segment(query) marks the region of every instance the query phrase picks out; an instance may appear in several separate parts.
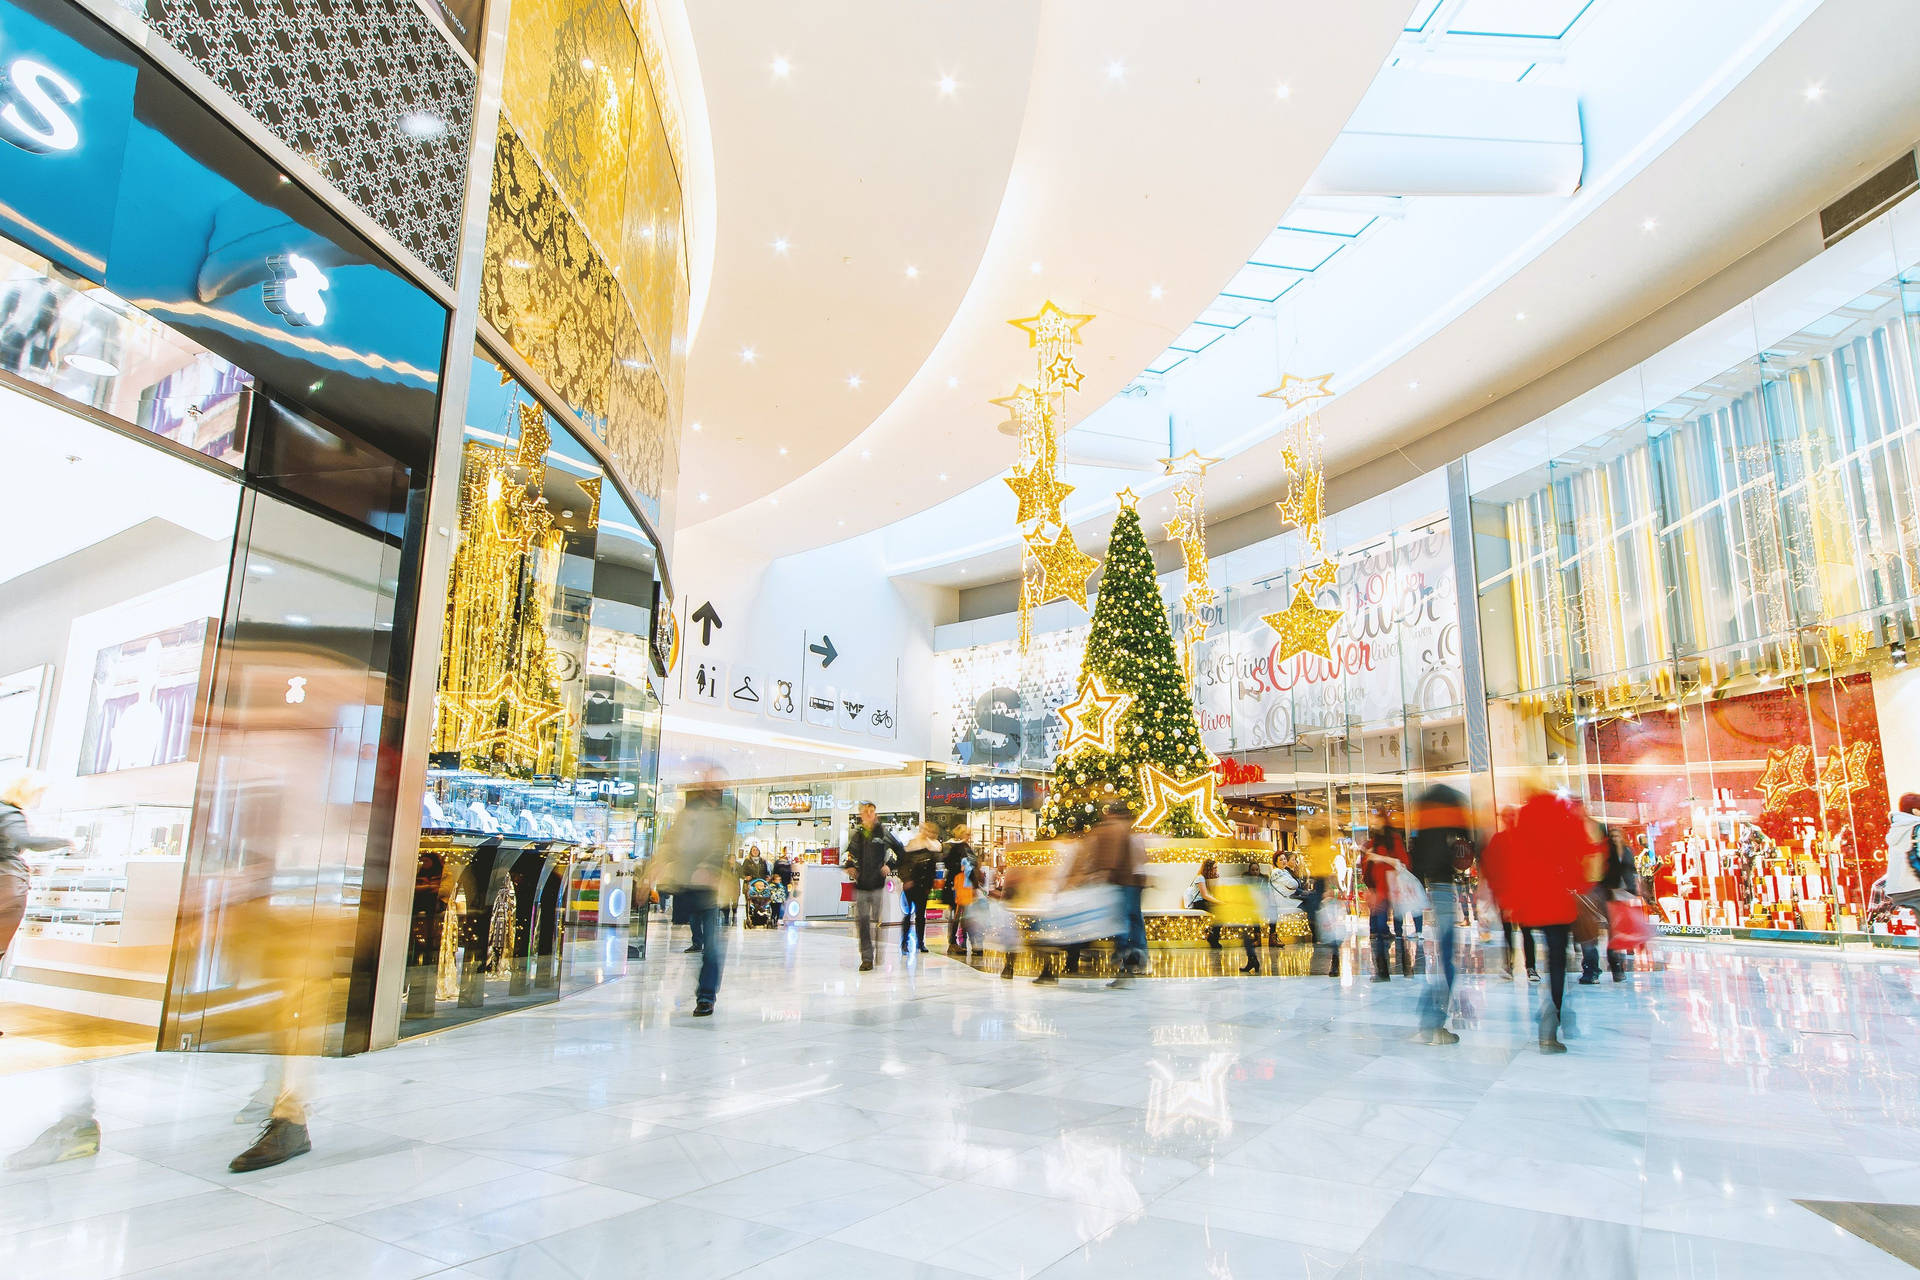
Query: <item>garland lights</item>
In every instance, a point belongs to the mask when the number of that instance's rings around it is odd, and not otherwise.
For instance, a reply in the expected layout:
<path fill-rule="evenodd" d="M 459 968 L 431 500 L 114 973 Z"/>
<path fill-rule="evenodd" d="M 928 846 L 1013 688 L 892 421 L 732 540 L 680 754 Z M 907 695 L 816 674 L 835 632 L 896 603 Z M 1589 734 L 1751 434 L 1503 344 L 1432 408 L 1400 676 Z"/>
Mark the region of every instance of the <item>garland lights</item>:
<path fill-rule="evenodd" d="M 1275 504 L 1283 521 L 1298 529 L 1315 563 L 1302 569 L 1294 584 L 1291 600 L 1285 609 L 1262 618 L 1280 639 L 1276 659 L 1282 662 L 1304 652 L 1331 658 L 1330 631 L 1343 615 L 1343 609 L 1318 607 L 1317 594 L 1335 582 L 1336 564 L 1326 552 L 1324 526 L 1325 481 L 1319 432 L 1310 414 L 1288 427 L 1283 436 L 1281 459 L 1294 478 L 1286 495 Z M 1333 394 L 1326 386 L 1331 374 L 1304 380 L 1287 373 L 1279 386 L 1263 395 L 1284 400 L 1290 409 Z"/>
<path fill-rule="evenodd" d="M 1095 317 L 1066 312 L 1049 299 L 1036 314 L 1008 321 L 1025 332 L 1036 355 L 1037 380 L 1033 386 L 1019 385 L 1013 394 L 991 402 L 1008 408 L 1020 442 L 1019 460 L 1005 481 L 1018 499 L 1016 518 L 1024 542 L 1019 620 L 1019 644 L 1022 652 L 1031 644 L 1033 608 L 1056 599 L 1070 599 L 1082 608 L 1087 608 L 1087 581 L 1099 562 L 1080 550 L 1062 516 L 1061 504 L 1074 487 L 1057 479 L 1058 443 L 1066 393 L 1078 390 L 1084 378 L 1073 358 L 1073 349 L 1081 344 L 1080 329 Z"/>

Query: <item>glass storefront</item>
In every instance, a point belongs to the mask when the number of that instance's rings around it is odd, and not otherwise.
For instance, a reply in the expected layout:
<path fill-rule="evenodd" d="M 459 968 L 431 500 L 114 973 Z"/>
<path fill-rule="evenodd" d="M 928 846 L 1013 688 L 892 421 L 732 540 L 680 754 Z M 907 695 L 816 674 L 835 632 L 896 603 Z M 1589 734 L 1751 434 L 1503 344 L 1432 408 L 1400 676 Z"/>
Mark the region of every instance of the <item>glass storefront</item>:
<path fill-rule="evenodd" d="M 566 425 L 482 353 L 476 359 L 463 453 L 459 531 L 452 572 L 428 781 L 419 818 L 422 834 L 410 933 L 403 1035 L 555 998 L 567 990 L 624 974 L 634 871 L 652 848 L 661 715 L 650 645 L 660 582 L 653 545 L 602 465 Z"/>
<path fill-rule="evenodd" d="M 0 122 L 0 424 L 10 477 L 0 653 L 0 784 L 25 776 L 46 783 L 29 825 L 72 843 L 32 855 L 25 916 L 0 987 L 0 1071 L 137 1047 L 349 1053 L 369 1043 L 373 966 L 387 865 L 410 619 L 396 604 L 411 595 L 418 557 L 421 465 L 430 450 L 447 311 L 111 31 L 72 5 L 0 2 L 0 46 L 75 87 L 46 113 Z"/>
<path fill-rule="evenodd" d="M 1913 918 L 1877 902 L 1892 795 L 1920 788 L 1920 759 L 1900 728 L 1915 686 L 1906 654 L 1920 622 L 1920 382 L 1920 301 L 1909 278 L 1920 215 L 1896 210 L 1658 356 L 1468 459 L 1496 802 L 1510 805 L 1533 774 L 1573 792 L 1635 842 L 1665 929 L 1831 940 L 1848 933 L 1914 934 Z"/>

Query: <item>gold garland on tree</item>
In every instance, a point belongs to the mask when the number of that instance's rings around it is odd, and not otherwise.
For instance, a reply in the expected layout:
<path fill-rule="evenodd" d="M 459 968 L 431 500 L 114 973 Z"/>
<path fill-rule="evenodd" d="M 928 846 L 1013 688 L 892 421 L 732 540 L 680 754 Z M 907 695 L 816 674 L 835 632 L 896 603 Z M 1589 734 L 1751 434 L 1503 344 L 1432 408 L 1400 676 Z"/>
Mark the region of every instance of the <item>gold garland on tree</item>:
<path fill-rule="evenodd" d="M 1082 342 L 1079 332 L 1094 316 L 1066 312 L 1049 299 L 1036 314 L 1008 321 L 1025 332 L 1036 355 L 1037 380 L 1033 386 L 1019 385 L 1013 394 L 991 402 L 1007 408 L 1021 444 L 1019 458 L 1006 482 L 1018 500 L 1016 519 L 1024 539 L 1022 585 L 1019 610 L 1019 645 L 1023 652 L 1031 642 L 1033 608 L 1056 599 L 1070 599 L 1084 609 L 1087 605 L 1087 580 L 1099 562 L 1081 551 L 1062 517 L 1061 504 L 1074 489 L 1057 478 L 1058 440 L 1066 393 L 1078 390 L 1083 380 L 1071 350 Z"/>

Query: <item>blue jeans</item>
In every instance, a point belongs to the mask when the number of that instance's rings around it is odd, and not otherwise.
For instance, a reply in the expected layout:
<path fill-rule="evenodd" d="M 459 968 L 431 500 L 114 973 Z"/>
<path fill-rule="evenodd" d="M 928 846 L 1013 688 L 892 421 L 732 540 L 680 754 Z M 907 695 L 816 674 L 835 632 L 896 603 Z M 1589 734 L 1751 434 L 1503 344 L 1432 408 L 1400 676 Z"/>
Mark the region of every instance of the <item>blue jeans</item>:
<path fill-rule="evenodd" d="M 711 891 L 696 891 L 691 900 L 691 914 L 700 921 L 703 944 L 696 986 L 696 999 L 706 1001 L 716 1000 L 722 977 L 728 932 L 721 923 L 722 910 Z"/>
<path fill-rule="evenodd" d="M 1451 995 L 1455 980 L 1455 961 L 1454 952 L 1457 912 L 1455 885 L 1448 883 L 1427 885 L 1431 914 L 1435 922 L 1435 940 L 1440 962 L 1437 973 L 1431 976 L 1422 1020 L 1424 1029 L 1435 1030 L 1444 1027 L 1451 1004 Z"/>
<path fill-rule="evenodd" d="M 1120 941 L 1120 958 L 1123 969 L 1128 966 L 1143 970 L 1147 967 L 1148 947 L 1142 906 L 1143 888 L 1139 886 L 1121 886 L 1125 929 Z"/>

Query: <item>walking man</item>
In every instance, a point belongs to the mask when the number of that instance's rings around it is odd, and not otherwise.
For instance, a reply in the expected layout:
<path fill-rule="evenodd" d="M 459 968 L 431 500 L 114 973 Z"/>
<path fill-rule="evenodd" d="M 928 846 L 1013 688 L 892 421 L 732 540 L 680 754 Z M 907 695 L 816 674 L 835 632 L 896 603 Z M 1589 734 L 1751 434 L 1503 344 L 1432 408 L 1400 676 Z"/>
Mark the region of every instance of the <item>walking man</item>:
<path fill-rule="evenodd" d="M 1415 832 L 1409 845 L 1410 869 L 1426 888 L 1439 956 L 1438 974 L 1431 974 L 1423 1011 L 1421 1039 L 1430 1045 L 1457 1044 L 1459 1037 L 1446 1026 L 1455 978 L 1455 940 L 1458 910 L 1455 875 L 1473 862 L 1474 846 L 1466 800 L 1459 791 L 1438 782 L 1421 793 L 1414 807 Z"/>
<path fill-rule="evenodd" d="M 695 770 L 681 811 L 663 836 L 650 867 L 650 879 L 670 889 L 678 900 L 683 893 L 701 945 L 694 1017 L 712 1015 L 723 972 L 727 934 L 720 921 L 724 886 L 738 890 L 729 865 L 730 846 L 738 825 L 734 798 L 721 784 L 719 769 L 707 764 Z"/>
<path fill-rule="evenodd" d="M 1120 970 L 1108 987 L 1127 987 L 1131 978 L 1146 972 L 1148 956 L 1142 901 L 1146 882 L 1144 841 L 1133 829 L 1131 811 L 1123 801 L 1109 805 L 1105 815 L 1091 834 L 1093 875 L 1088 878 L 1105 881 L 1119 889 L 1124 930 L 1115 943 Z"/>
<path fill-rule="evenodd" d="M 861 973 L 872 970 L 874 961 L 874 936 L 879 924 L 888 866 L 904 852 L 899 841 L 878 822 L 876 808 L 872 802 L 863 802 L 858 808 L 859 819 L 848 842 L 845 859 L 848 877 L 854 882 L 854 917 L 859 944 Z"/>

